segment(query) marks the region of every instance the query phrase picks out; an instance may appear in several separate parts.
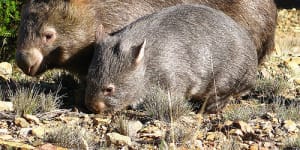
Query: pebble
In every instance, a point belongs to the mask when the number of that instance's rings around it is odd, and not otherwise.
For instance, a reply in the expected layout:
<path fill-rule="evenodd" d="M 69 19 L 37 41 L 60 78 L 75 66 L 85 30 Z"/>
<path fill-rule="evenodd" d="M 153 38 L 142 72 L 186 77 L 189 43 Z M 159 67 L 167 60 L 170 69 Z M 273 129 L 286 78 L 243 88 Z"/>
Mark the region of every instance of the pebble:
<path fill-rule="evenodd" d="M 284 130 L 285 128 L 289 133 L 293 132 L 291 133 L 299 132 L 299 128 L 298 130 L 297 125 L 294 121 L 290 120 L 285 120 L 284 123 L 283 128 L 284 126 Z"/>
<path fill-rule="evenodd" d="M 18 118 L 15 119 L 14 122 L 16 125 L 22 128 L 27 128 L 31 125 L 23 118 L 18 117 Z"/>
<path fill-rule="evenodd" d="M 128 120 L 128 135 L 131 137 L 135 137 L 137 136 L 137 132 L 141 129 L 143 128 L 143 124 L 139 121 L 130 120 L 129 122 Z"/>
<path fill-rule="evenodd" d="M 13 107 L 13 103 L 12 102 L 8 102 L 0 100 L 0 111 L 13 111 L 14 110 Z"/>
<path fill-rule="evenodd" d="M 3 78 L 5 80 L 9 80 L 12 74 L 12 65 L 10 63 L 6 62 L 1 62 L 0 65 L 0 78 Z"/>
<path fill-rule="evenodd" d="M 28 122 L 37 124 L 37 125 L 41 124 L 40 121 L 36 116 L 28 114 L 24 114 L 23 116 Z"/>

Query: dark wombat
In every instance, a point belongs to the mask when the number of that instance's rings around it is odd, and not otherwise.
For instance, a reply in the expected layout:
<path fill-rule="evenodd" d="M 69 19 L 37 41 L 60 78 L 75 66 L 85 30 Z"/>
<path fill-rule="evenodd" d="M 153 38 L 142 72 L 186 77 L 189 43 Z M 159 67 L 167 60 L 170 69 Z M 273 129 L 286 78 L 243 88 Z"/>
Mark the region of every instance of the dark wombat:
<path fill-rule="evenodd" d="M 220 9 L 244 27 L 249 33 L 254 42 L 258 53 L 259 63 L 269 51 L 273 49 L 274 44 L 273 42 L 276 17 L 276 7 L 273 0 L 263 0 L 265 1 L 251 0 L 166 0 L 116 0 L 112 1 L 94 0 L 29 0 L 22 8 L 21 22 L 18 35 L 18 40 L 16 58 L 16 63 L 26 74 L 34 76 L 40 74 L 49 69 L 56 68 L 62 68 L 78 74 L 82 77 L 85 77 L 93 54 L 93 44 L 95 40 L 95 33 L 96 27 L 100 24 L 104 25 L 104 30 L 109 33 L 117 30 L 140 17 L 166 7 L 178 4 L 205 4 L 213 8 Z"/>
<path fill-rule="evenodd" d="M 257 62 L 257 56 L 253 42 L 248 35 L 246 30 L 229 17 L 220 11 L 201 5 L 197 6 L 185 5 L 180 5 L 174 7 L 166 8 L 159 12 L 141 18 L 119 31 L 105 37 L 103 29 L 98 32 L 96 49 L 89 70 L 87 78 L 87 85 L 85 102 L 87 107 L 94 112 L 97 113 L 104 111 L 118 110 L 137 102 L 141 98 L 143 98 L 149 89 L 156 86 L 169 91 L 176 97 L 201 101 L 207 100 L 207 104 L 204 112 L 213 113 L 224 107 L 227 102 L 230 95 L 242 92 L 252 87 L 255 81 Z"/>

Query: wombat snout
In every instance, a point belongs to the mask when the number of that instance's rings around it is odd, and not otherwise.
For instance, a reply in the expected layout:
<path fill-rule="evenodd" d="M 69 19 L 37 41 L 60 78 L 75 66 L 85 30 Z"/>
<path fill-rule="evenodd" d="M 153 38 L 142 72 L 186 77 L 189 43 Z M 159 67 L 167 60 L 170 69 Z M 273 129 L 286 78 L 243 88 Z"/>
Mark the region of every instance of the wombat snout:
<path fill-rule="evenodd" d="M 88 102 L 86 100 L 86 105 L 90 110 L 91 111 L 95 113 L 99 113 L 104 112 L 107 108 L 107 104 L 106 106 L 105 102 L 101 101 L 97 101 L 96 100 Z"/>
<path fill-rule="evenodd" d="M 109 108 L 109 105 L 106 104 L 107 101 L 109 104 L 109 100 L 106 99 L 107 98 L 109 99 L 109 97 L 113 96 L 113 95 L 115 91 L 115 86 L 112 84 L 108 84 L 104 86 L 100 89 L 99 95 L 96 96 L 88 95 L 86 97 L 85 103 L 87 107 L 88 108 L 92 111 L 96 113 L 98 113 L 103 112 Z"/>

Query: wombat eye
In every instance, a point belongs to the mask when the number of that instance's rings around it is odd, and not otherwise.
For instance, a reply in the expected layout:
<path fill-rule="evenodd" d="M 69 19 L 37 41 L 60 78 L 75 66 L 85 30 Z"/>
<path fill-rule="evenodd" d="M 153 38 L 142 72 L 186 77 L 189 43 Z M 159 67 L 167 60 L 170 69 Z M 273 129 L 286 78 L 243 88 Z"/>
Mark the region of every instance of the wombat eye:
<path fill-rule="evenodd" d="M 106 96 L 110 96 L 114 93 L 115 89 L 114 85 L 111 84 L 107 86 L 102 89 L 104 95 Z"/>
<path fill-rule="evenodd" d="M 49 33 L 44 35 L 46 36 L 45 37 L 47 41 L 51 39 L 52 39 L 53 35 L 54 34 Z"/>

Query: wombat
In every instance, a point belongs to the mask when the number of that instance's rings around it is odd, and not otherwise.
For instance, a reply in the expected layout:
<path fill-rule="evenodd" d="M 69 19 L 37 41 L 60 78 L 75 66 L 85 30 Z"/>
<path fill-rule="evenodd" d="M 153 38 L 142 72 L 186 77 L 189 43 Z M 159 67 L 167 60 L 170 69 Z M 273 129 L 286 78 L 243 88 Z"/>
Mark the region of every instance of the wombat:
<path fill-rule="evenodd" d="M 87 108 L 96 113 L 107 111 L 117 111 L 127 106 L 135 103 L 145 96 L 152 87 L 158 86 L 163 89 L 170 92 L 174 97 L 201 101 L 206 101 L 205 113 L 214 113 L 222 109 L 227 102 L 230 95 L 243 92 L 252 87 L 255 81 L 257 65 L 257 56 L 254 43 L 249 36 L 247 31 L 233 20 L 222 12 L 203 5 L 196 6 L 188 5 L 180 5 L 163 9 L 162 11 L 143 17 L 122 29 L 109 35 L 105 35 L 104 30 L 100 28 L 96 38 L 97 40 L 96 48 L 87 76 L 87 84 L 85 101 Z"/>
<path fill-rule="evenodd" d="M 272 50 L 274 46 L 273 40 L 277 14 L 275 5 L 273 0 L 256 1 L 248 0 L 155 0 L 116 0 L 112 1 L 94 0 L 30 0 L 22 7 L 21 21 L 19 29 L 16 56 L 16 64 L 27 74 L 33 76 L 38 75 L 49 69 L 56 68 L 63 68 L 79 75 L 84 78 L 87 73 L 88 69 L 93 53 L 93 45 L 95 41 L 95 33 L 96 27 L 101 23 L 104 27 L 104 31 L 109 33 L 114 32 L 140 17 L 154 12 L 166 7 L 178 4 L 205 4 L 213 8 L 220 9 L 244 27 L 249 33 L 256 47 L 259 63 L 262 62 L 264 56 Z"/>

